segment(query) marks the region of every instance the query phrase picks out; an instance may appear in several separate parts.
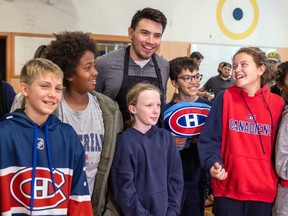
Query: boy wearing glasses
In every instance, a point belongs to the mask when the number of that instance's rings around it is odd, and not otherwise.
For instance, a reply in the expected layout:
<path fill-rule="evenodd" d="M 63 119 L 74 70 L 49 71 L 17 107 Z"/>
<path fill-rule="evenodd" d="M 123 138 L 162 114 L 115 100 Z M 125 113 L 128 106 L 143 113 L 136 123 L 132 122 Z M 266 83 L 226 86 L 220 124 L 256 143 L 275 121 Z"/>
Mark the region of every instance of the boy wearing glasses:
<path fill-rule="evenodd" d="M 198 96 L 197 95 L 202 77 L 199 73 L 199 67 L 195 61 L 188 57 L 179 57 L 170 61 L 170 73 L 169 75 L 173 86 L 179 90 L 179 96 L 164 106 L 164 111 L 165 125 L 166 129 L 170 130 L 174 136 L 174 140 L 179 150 L 182 162 L 184 182 L 184 188 L 181 203 L 180 216 L 186 216 L 203 216 L 204 214 L 207 183 L 208 178 L 206 173 L 201 167 L 199 159 L 197 144 L 199 136 L 207 116 L 211 108 L 212 102 Z M 176 121 L 173 122 L 173 116 L 178 116 Z M 178 125 L 178 127 L 173 128 L 173 125 Z"/>

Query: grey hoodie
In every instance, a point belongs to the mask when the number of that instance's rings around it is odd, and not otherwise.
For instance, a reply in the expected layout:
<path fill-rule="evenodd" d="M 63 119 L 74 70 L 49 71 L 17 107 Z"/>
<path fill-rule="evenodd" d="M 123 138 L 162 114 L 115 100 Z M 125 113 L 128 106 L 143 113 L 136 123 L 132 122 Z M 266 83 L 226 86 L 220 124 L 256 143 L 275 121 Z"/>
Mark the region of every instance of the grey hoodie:
<path fill-rule="evenodd" d="M 286 105 L 283 112 L 279 130 L 276 142 L 275 153 L 275 161 L 276 171 L 278 175 L 281 179 L 286 180 L 288 181 L 288 105 Z M 278 186 L 278 190 L 276 199 L 274 204 L 273 211 L 273 216 L 287 216 L 288 214 L 288 207 L 287 203 L 288 197 L 288 187 L 283 187 L 279 182 Z"/>

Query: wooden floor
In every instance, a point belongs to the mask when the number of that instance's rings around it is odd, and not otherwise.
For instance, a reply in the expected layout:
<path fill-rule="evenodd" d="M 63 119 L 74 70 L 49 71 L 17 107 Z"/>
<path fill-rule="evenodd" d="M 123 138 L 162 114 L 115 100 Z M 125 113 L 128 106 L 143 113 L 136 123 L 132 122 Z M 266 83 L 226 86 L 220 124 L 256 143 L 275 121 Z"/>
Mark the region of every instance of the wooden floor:
<path fill-rule="evenodd" d="M 204 216 L 214 216 L 214 214 L 212 212 L 212 208 L 214 200 L 214 196 L 211 194 L 206 198 L 205 202 L 205 206 L 208 206 L 206 207 L 205 207 L 205 211 Z"/>
<path fill-rule="evenodd" d="M 206 207 L 205 210 L 204 216 L 214 216 L 214 214 L 212 212 L 212 207 Z"/>

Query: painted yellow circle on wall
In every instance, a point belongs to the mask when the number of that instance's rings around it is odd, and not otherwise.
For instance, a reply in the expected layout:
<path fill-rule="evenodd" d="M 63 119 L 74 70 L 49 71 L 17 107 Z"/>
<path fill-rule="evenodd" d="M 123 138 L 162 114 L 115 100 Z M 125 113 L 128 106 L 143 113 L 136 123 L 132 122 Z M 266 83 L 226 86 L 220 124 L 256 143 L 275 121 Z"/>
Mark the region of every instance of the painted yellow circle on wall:
<path fill-rule="evenodd" d="M 217 21 L 220 28 L 223 33 L 228 37 L 232 39 L 240 40 L 245 38 L 249 36 L 255 29 L 258 23 L 259 17 L 259 9 L 256 0 L 250 0 L 251 3 L 253 7 L 254 17 L 252 22 L 248 29 L 246 31 L 239 33 L 235 33 L 229 30 L 225 25 L 223 21 L 222 13 L 223 5 L 225 4 L 226 0 L 219 0 L 219 2 L 217 8 L 216 17 L 217 15 Z"/>

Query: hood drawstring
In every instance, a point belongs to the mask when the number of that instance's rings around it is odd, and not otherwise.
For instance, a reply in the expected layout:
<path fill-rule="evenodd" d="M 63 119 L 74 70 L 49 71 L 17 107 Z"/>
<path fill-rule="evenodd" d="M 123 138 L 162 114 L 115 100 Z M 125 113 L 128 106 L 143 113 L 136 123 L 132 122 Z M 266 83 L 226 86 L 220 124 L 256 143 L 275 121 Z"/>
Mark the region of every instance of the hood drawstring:
<path fill-rule="evenodd" d="M 56 192 L 56 188 L 54 176 L 52 165 L 50 150 L 50 146 L 48 132 L 48 124 L 46 121 L 45 128 L 45 141 L 47 148 L 47 155 L 49 167 L 50 173 L 51 178 L 54 191 L 55 192 Z"/>
<path fill-rule="evenodd" d="M 38 129 L 36 124 L 34 122 L 34 132 L 33 149 L 33 156 L 32 167 L 33 165 L 32 171 L 32 175 L 31 188 L 31 192 L 30 209 L 30 213 L 32 216 L 32 213 L 34 205 L 34 192 L 35 180 L 36 172 L 37 156 L 37 151 L 38 135 Z"/>
<path fill-rule="evenodd" d="M 33 211 L 34 205 L 34 190 L 36 178 L 37 157 L 38 153 L 37 147 L 38 143 L 38 127 L 34 122 L 34 131 L 33 150 L 33 159 L 32 163 L 33 165 L 32 172 L 31 191 L 30 210 L 30 214 L 31 216 Z M 55 184 L 53 171 L 50 151 L 50 146 L 48 132 L 48 122 L 46 122 L 45 125 L 45 135 L 44 144 L 46 145 L 47 149 L 47 156 L 50 173 L 52 183 L 54 191 L 55 193 L 56 191 L 56 186 Z"/>
<path fill-rule="evenodd" d="M 262 150 L 263 154 L 266 154 L 263 143 L 261 135 L 257 126 L 257 124 L 254 114 L 253 114 L 251 109 L 248 104 L 243 94 L 243 91 L 241 91 L 241 95 L 243 99 L 245 104 L 247 107 L 251 115 L 256 126 L 258 135 L 259 137 L 260 143 Z M 273 120 L 271 110 L 270 110 L 264 95 L 263 91 L 261 89 L 261 94 L 267 109 L 270 115 L 271 122 L 271 126 L 273 129 Z"/>
<path fill-rule="evenodd" d="M 272 113 L 265 98 L 263 91 L 261 89 L 261 93 L 263 94 L 261 94 L 265 103 L 266 107 L 269 112 L 271 121 L 271 126 L 272 130 L 274 127 L 274 123 Z"/>

